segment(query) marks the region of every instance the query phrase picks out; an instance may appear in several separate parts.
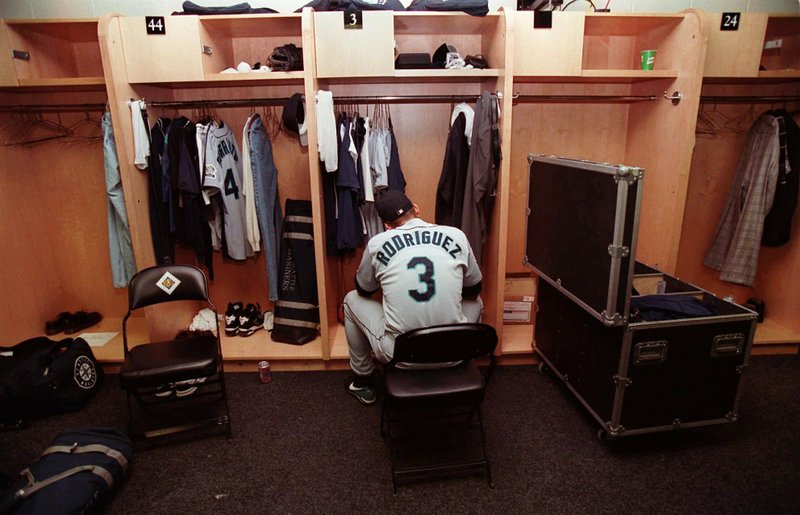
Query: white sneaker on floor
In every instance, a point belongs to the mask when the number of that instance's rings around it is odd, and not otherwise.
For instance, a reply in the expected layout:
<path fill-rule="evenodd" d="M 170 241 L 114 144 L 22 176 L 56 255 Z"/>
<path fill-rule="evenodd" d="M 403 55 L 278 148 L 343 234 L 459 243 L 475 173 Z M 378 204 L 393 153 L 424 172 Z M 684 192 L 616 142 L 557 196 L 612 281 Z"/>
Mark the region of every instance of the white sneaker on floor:
<path fill-rule="evenodd" d="M 200 377 L 202 378 L 191 379 L 175 383 L 175 389 L 177 397 L 183 397 L 188 396 L 196 392 L 198 387 L 193 385 L 201 384 L 206 381 L 206 377 Z"/>
<path fill-rule="evenodd" d="M 173 382 L 169 384 L 164 384 L 157 387 L 154 396 L 161 398 L 169 397 L 173 393 L 173 389 L 175 385 Z"/>

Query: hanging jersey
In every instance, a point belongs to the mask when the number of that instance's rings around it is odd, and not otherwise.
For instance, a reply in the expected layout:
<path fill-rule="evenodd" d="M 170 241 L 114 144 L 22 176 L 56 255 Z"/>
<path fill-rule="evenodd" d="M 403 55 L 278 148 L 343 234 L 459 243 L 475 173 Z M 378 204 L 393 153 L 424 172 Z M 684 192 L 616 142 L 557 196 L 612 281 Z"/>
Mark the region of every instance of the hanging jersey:
<path fill-rule="evenodd" d="M 415 217 L 399 227 L 376 235 L 367 244 L 356 277 L 358 288 L 368 291 L 382 290 L 387 332 L 396 335 L 418 328 L 442 324 L 468 322 L 462 311 L 462 290 L 479 285 L 482 276 L 466 236 L 457 228 L 432 224 Z"/>
<path fill-rule="evenodd" d="M 240 153 L 233 133 L 227 123 L 220 126 L 213 125 L 209 128 L 206 145 L 204 179 L 203 186 L 210 189 L 212 195 L 218 195 L 221 200 L 223 215 L 223 226 L 224 238 L 228 254 L 232 259 L 243 260 L 253 255 L 253 251 L 245 236 L 245 201 L 243 193 L 243 176 Z"/>

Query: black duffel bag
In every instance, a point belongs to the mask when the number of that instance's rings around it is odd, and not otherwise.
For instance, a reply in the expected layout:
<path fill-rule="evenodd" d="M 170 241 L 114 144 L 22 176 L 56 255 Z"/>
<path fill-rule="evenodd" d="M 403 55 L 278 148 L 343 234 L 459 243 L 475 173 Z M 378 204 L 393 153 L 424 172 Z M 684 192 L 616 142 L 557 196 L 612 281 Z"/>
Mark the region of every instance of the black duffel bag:
<path fill-rule="evenodd" d="M 88 428 L 61 433 L 32 465 L 21 472 L 19 477 L 7 494 L 0 499 L 0 514 L 83 514 L 96 512 L 108 498 L 109 492 L 123 481 L 133 453 L 131 440 L 117 428 Z"/>
<path fill-rule="evenodd" d="M 0 427 L 21 426 L 26 419 L 80 410 L 102 386 L 104 374 L 87 342 L 80 338 L 70 338 L 54 341 L 44 337 L 37 337 L 22 342 L 12 347 L 0 348 Z"/>

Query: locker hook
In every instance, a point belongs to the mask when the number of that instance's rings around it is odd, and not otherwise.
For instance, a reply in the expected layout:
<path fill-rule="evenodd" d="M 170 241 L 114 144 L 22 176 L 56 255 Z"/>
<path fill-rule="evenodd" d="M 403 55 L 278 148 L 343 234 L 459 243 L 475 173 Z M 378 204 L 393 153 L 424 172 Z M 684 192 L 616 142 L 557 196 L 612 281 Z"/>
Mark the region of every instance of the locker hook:
<path fill-rule="evenodd" d="M 674 91 L 671 96 L 668 96 L 667 92 L 665 90 L 664 94 L 664 98 L 666 99 L 671 100 L 673 105 L 678 105 L 682 99 L 683 97 L 682 93 L 678 91 Z"/>

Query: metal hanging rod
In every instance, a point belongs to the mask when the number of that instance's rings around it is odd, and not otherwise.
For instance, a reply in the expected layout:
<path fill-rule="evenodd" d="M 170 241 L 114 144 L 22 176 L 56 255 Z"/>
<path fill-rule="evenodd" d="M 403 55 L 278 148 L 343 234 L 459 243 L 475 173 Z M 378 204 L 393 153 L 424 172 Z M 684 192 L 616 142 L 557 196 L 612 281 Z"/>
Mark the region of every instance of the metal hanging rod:
<path fill-rule="evenodd" d="M 384 95 L 380 96 L 333 96 L 334 104 L 369 104 L 380 103 L 403 104 L 436 103 L 446 103 L 466 101 L 474 101 L 480 96 L 474 95 L 401 95 L 395 96 Z M 191 108 L 214 107 L 244 107 L 282 105 L 286 103 L 287 98 L 253 98 L 251 99 L 226 99 L 204 100 L 174 101 L 146 101 L 149 106 L 165 108 Z M 495 92 L 494 96 L 501 98 L 503 93 Z"/>
<path fill-rule="evenodd" d="M 767 104 L 789 102 L 800 102 L 800 96 L 795 95 L 791 96 L 740 96 L 700 96 L 700 102 L 703 103 L 733 104 L 744 103 L 762 103 Z"/>
<path fill-rule="evenodd" d="M 0 106 L 0 111 L 9 112 L 75 112 L 102 111 L 106 110 L 106 103 L 94 103 L 90 104 L 59 104 L 25 105 L 6 105 Z"/>
<path fill-rule="evenodd" d="M 660 97 L 653 95 L 641 95 L 637 96 L 627 95 L 521 95 L 519 94 L 512 97 L 515 103 L 628 103 L 658 100 Z"/>
<path fill-rule="evenodd" d="M 289 99 L 286 98 L 255 98 L 251 99 L 228 99 L 206 100 L 174 101 L 154 101 L 146 100 L 148 106 L 164 108 L 174 108 L 178 109 L 189 108 L 216 107 L 242 107 L 282 105 Z"/>
<path fill-rule="evenodd" d="M 334 96 L 333 100 L 335 104 L 363 104 L 380 103 L 403 104 L 451 103 L 460 102 L 469 102 L 477 100 L 480 96 L 474 95 L 430 95 L 366 96 Z M 502 93 L 496 91 L 492 96 L 498 98 L 502 98 Z"/>

